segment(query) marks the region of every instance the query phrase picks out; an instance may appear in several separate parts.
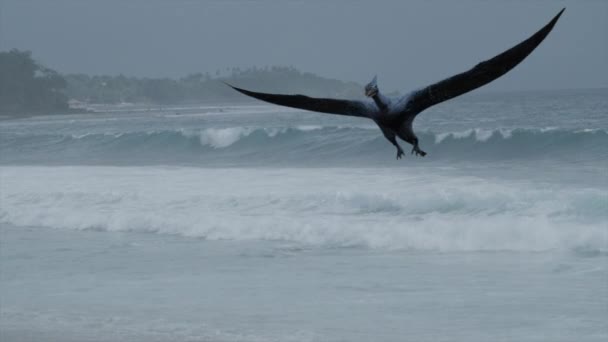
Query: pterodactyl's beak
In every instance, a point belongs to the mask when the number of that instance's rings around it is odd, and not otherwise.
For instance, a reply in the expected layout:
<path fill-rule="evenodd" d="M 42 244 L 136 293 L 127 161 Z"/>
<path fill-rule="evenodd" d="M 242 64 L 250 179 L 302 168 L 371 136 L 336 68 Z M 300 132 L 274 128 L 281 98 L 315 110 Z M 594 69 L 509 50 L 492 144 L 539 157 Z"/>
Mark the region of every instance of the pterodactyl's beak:
<path fill-rule="evenodd" d="M 368 97 L 372 97 L 376 95 L 378 91 L 377 84 L 377 76 L 374 76 L 373 80 L 365 87 L 365 95 Z"/>

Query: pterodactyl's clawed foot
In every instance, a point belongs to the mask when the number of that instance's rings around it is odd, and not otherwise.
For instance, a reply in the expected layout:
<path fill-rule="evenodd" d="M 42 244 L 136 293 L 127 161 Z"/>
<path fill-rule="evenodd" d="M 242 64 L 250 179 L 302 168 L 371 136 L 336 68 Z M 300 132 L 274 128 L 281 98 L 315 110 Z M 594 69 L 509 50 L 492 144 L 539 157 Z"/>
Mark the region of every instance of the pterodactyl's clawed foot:
<path fill-rule="evenodd" d="M 396 159 L 401 159 L 404 155 L 404 154 L 403 150 L 399 149 L 398 150 L 397 154 Z"/>
<path fill-rule="evenodd" d="M 422 157 L 426 156 L 427 153 L 419 149 L 418 146 L 414 146 L 411 151 L 411 154 L 415 154 L 417 156 L 422 156 Z"/>

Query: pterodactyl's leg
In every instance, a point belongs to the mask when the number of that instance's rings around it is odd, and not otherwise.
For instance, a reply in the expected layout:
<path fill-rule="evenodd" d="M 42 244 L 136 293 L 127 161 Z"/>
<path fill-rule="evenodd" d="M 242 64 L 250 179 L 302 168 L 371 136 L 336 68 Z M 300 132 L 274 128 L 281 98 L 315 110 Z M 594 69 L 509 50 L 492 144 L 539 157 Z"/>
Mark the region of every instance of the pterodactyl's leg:
<path fill-rule="evenodd" d="M 415 154 L 414 153 L 418 156 L 420 156 L 424 157 L 426 154 L 427 153 L 423 151 L 419 148 L 418 141 L 418 140 L 415 136 L 413 140 L 411 143 L 413 146 L 412 151 L 411 149 L 411 154 Z"/>
<path fill-rule="evenodd" d="M 397 141 L 395 132 L 387 128 L 380 126 L 379 126 L 382 131 L 382 132 L 386 139 L 390 141 L 397 149 L 397 154 L 396 158 L 399 159 L 404 155 L 404 153 Z"/>

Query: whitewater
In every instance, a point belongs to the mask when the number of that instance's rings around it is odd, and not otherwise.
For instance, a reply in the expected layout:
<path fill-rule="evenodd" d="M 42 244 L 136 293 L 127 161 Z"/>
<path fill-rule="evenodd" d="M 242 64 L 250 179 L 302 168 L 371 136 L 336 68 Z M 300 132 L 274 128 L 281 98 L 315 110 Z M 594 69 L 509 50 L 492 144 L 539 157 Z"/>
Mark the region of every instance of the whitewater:
<path fill-rule="evenodd" d="M 149 107 L 143 106 L 103 106 L 93 113 L 0 120 L 0 338 L 4 341 L 169 341 L 488 341 L 604 341 L 608 336 L 608 89 L 504 93 L 464 96 L 421 114 L 414 125 L 427 158 L 411 156 L 395 161 L 394 149 L 370 121 L 254 104 Z"/>

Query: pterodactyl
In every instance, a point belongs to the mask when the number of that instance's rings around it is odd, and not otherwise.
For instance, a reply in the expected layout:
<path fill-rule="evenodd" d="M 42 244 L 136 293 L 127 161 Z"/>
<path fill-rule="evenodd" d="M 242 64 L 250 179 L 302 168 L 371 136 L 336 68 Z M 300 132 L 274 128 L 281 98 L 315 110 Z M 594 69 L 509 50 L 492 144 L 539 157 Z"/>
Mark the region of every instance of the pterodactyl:
<path fill-rule="evenodd" d="M 508 72 L 525 59 L 549 34 L 565 9 L 564 8 L 546 25 L 530 37 L 517 45 L 494 57 L 478 64 L 469 70 L 410 93 L 400 98 L 389 98 L 381 94 L 377 85 L 376 76 L 370 83 L 365 86 L 365 95 L 374 101 L 363 101 L 308 97 L 304 95 L 291 95 L 262 93 L 243 89 L 227 84 L 229 86 L 243 94 L 266 102 L 289 107 L 324 113 L 368 118 L 373 120 L 379 127 L 384 135 L 397 149 L 397 160 L 405 154 L 396 139 L 397 136 L 413 146 L 411 153 L 424 157 L 427 153 L 420 149 L 418 139 L 413 130 L 412 124 L 418 114 L 430 107 L 461 95 L 492 82 Z"/>

